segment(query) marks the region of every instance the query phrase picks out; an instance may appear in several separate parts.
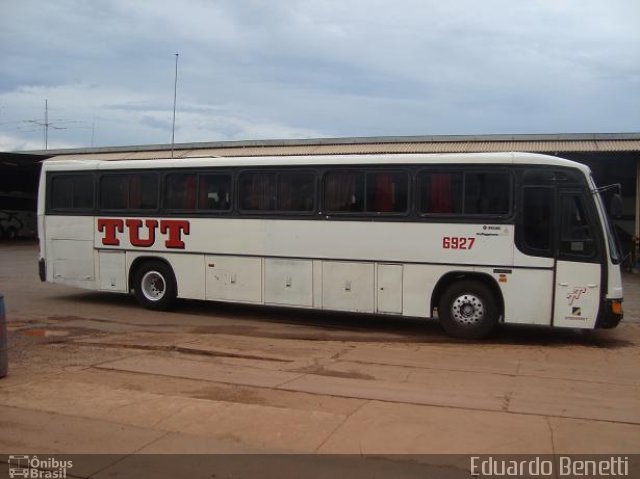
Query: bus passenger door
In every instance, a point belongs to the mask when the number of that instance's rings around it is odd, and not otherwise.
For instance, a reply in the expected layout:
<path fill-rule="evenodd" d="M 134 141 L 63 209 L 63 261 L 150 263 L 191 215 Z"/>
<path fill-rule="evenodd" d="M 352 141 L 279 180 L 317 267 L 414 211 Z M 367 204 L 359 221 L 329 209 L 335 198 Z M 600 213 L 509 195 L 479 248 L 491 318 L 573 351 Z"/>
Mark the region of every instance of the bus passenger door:
<path fill-rule="evenodd" d="M 588 207 L 587 198 L 580 190 L 560 190 L 558 198 L 559 219 L 557 233 L 557 254 L 555 284 L 555 297 L 553 326 L 579 328 L 593 328 L 597 317 L 601 291 L 601 269 L 595 225 L 592 212 Z"/>

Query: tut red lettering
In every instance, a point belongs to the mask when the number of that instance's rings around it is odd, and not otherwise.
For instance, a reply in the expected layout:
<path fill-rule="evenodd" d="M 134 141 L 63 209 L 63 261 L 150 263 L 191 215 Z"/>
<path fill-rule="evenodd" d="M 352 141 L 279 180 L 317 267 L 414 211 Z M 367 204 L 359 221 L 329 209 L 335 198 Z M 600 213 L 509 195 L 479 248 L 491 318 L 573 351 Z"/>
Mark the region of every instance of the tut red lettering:
<path fill-rule="evenodd" d="M 148 234 L 146 239 L 140 238 L 140 228 L 143 224 L 142 220 L 136 219 L 126 219 L 126 225 L 129 231 L 129 238 L 131 245 L 139 247 L 151 247 L 155 242 L 155 234 L 158 224 L 158 220 L 149 219 L 145 220 L 144 223 L 148 230 Z"/>
<path fill-rule="evenodd" d="M 168 234 L 168 238 L 165 242 L 165 246 L 168 248 L 179 249 L 184 249 L 186 244 L 182 240 L 182 234 L 189 235 L 190 233 L 190 225 L 188 221 L 184 220 L 160 220 L 160 232 L 163 234 Z"/>
<path fill-rule="evenodd" d="M 120 241 L 116 236 L 116 232 L 124 232 L 124 221 L 120 219 L 99 218 L 97 225 L 99 232 L 104 232 L 104 236 L 102 239 L 102 244 L 109 246 L 120 246 Z"/>

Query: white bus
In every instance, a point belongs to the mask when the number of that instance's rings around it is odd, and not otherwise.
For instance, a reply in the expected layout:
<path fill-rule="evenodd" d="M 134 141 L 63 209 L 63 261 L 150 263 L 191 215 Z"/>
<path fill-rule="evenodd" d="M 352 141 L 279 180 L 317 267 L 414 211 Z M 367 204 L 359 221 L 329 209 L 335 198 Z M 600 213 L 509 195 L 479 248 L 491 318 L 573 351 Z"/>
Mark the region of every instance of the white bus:
<path fill-rule="evenodd" d="M 591 329 L 615 327 L 622 317 L 622 290 L 619 253 L 601 197 L 586 166 L 550 156 L 519 153 L 485 154 L 385 155 L 166 159 L 158 160 L 47 160 L 43 164 L 38 205 L 41 280 L 101 291 L 133 293 L 144 307 L 163 311 L 182 298 L 426 318 L 437 317 L 450 335 L 468 338 L 486 337 L 499 322 Z"/>

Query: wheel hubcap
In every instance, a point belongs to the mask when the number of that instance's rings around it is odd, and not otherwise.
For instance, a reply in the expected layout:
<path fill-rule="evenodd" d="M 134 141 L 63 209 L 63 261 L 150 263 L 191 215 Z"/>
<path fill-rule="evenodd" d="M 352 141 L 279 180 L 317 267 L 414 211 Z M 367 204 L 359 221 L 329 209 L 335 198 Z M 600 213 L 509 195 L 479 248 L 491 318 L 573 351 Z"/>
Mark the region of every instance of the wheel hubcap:
<path fill-rule="evenodd" d="M 454 299 L 451 309 L 453 319 L 457 322 L 464 325 L 473 325 L 478 323 L 483 319 L 485 312 L 485 308 L 483 302 L 479 297 L 472 294 L 465 294 Z"/>
<path fill-rule="evenodd" d="M 162 275 L 154 271 L 148 271 L 143 277 L 141 283 L 141 290 L 146 299 L 153 301 L 158 301 L 164 296 L 166 289 L 166 284 Z"/>

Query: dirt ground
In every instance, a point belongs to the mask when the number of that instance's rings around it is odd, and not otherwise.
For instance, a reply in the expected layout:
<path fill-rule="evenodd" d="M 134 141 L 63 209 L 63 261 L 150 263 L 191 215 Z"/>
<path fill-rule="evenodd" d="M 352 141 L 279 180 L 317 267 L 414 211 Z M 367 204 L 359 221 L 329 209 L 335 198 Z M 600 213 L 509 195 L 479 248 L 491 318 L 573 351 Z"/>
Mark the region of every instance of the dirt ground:
<path fill-rule="evenodd" d="M 0 244 L 0 293 L 4 294 L 9 333 L 10 374 L 0 382 L 0 453 L 45 453 L 276 453 L 431 454 L 628 454 L 640 452 L 640 277 L 625 275 L 625 319 L 617 329 L 586 332 L 525 327 L 504 327 L 486 342 L 467 342 L 447 338 L 435 322 L 185 301 L 169 314 L 143 310 L 128 296 L 90 292 L 40 282 L 37 276 L 37 246 L 32 243 Z"/>

